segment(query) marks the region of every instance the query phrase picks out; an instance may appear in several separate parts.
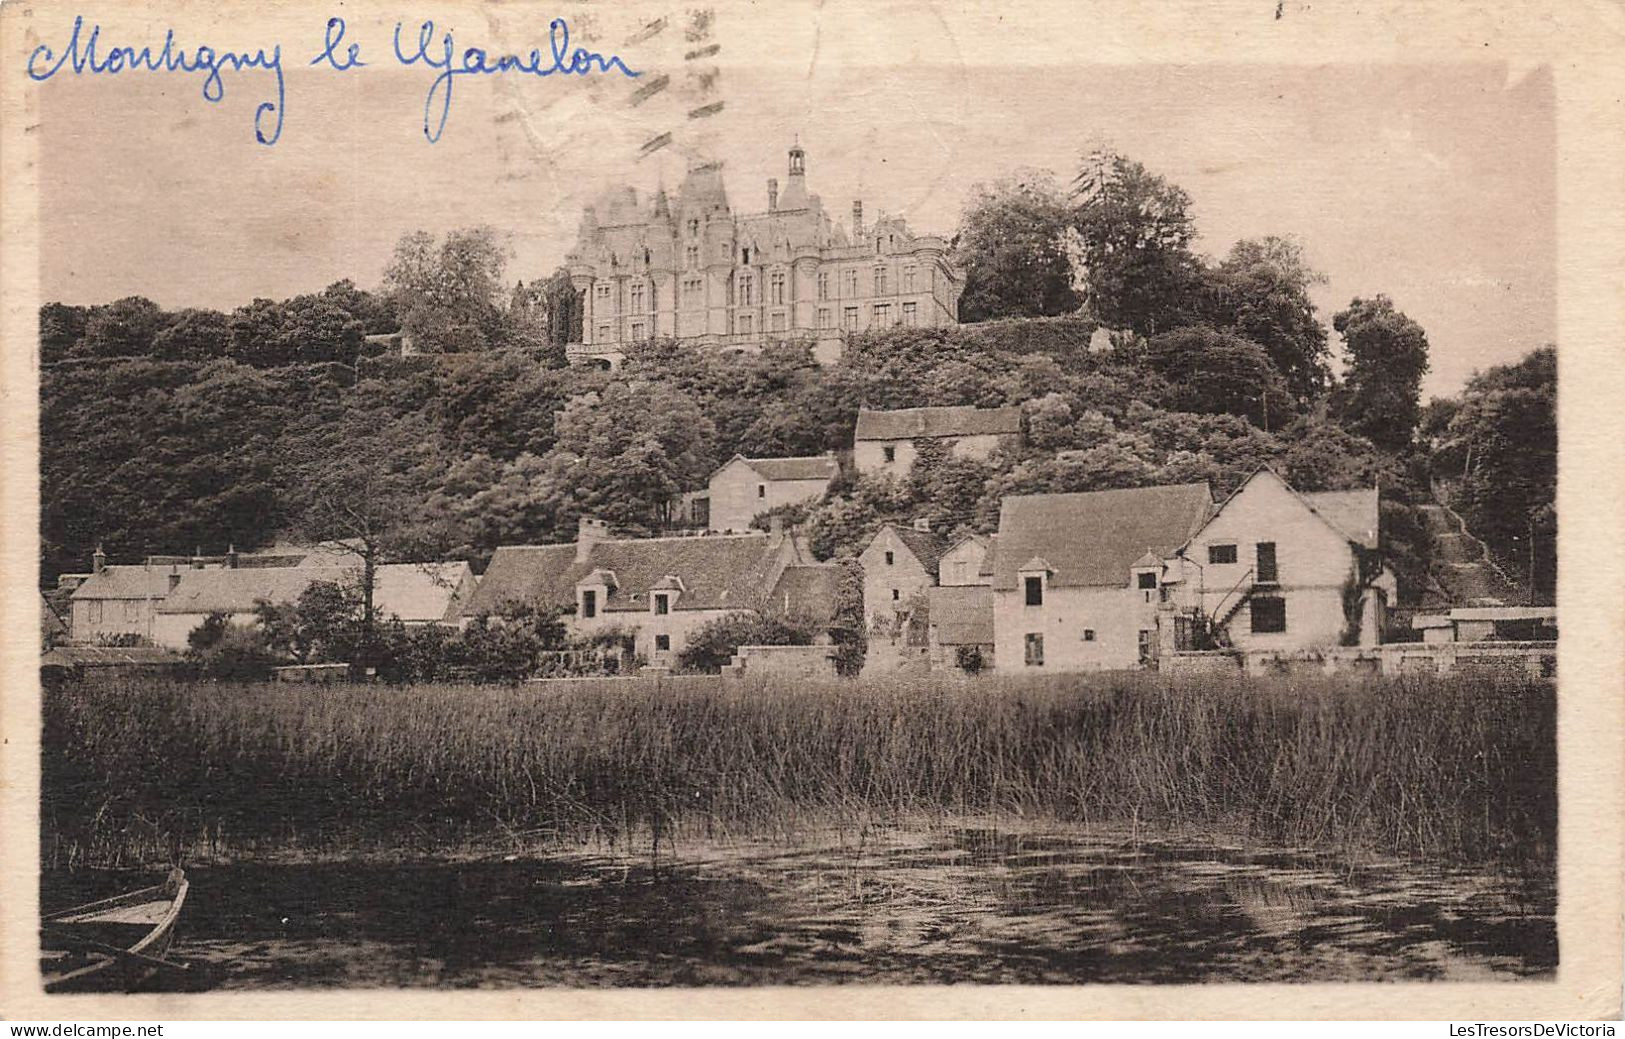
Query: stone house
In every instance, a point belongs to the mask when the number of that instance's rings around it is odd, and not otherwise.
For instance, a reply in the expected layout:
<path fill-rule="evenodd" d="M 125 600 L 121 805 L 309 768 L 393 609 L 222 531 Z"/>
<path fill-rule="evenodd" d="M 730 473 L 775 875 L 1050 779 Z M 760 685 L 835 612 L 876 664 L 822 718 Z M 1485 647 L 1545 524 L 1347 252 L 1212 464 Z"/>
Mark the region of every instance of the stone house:
<path fill-rule="evenodd" d="M 884 411 L 859 409 L 854 434 L 853 465 L 859 474 L 885 473 L 900 477 L 908 476 L 917 454 L 916 440 L 926 439 L 942 441 L 951 457 L 984 460 L 1001 446 L 1020 444 L 1022 434 L 1021 409 L 1017 407 L 982 409 L 971 406 L 927 407 Z"/>
<path fill-rule="evenodd" d="M 190 570 L 190 564 L 180 561 L 155 564 L 150 562 L 138 565 L 109 565 L 99 547 L 93 557 L 93 572 L 73 590 L 70 596 L 67 622 L 72 639 L 84 644 L 125 636 L 153 639 L 157 606 L 164 600 L 179 577 Z"/>
<path fill-rule="evenodd" d="M 962 537 L 945 551 L 938 561 L 939 585 L 928 591 L 928 641 L 931 666 L 935 668 L 959 666 L 960 654 L 974 651 L 985 669 L 993 666 L 996 654 L 994 630 L 993 555 L 997 537 L 973 533 Z"/>
<path fill-rule="evenodd" d="M 912 528 L 889 524 L 880 529 L 858 558 L 864 572 L 864 602 L 866 626 L 872 631 L 894 631 L 905 622 L 915 602 L 925 597 L 929 589 L 937 583 L 938 563 L 946 544 L 945 538 L 931 531 L 926 521 L 918 519 Z"/>
<path fill-rule="evenodd" d="M 1008 496 L 1002 503 L 992 582 L 996 660 L 1001 671 L 1069 671 L 1131 668 L 1149 663 L 1156 653 L 1162 563 L 1201 529 L 1214 508 L 1207 483 L 1074 493 Z"/>
<path fill-rule="evenodd" d="M 703 507 L 697 500 L 691 507 L 696 521 L 702 508 L 706 517 L 701 525 L 714 532 L 746 532 L 755 517 L 774 508 L 815 501 L 825 494 L 840 472 L 834 454 L 825 455 L 782 458 L 747 458 L 738 454 L 711 474 Z"/>
<path fill-rule="evenodd" d="M 621 635 L 636 654 L 653 666 L 672 666 L 694 632 L 712 620 L 743 611 L 759 612 L 785 605 L 795 613 L 812 586 L 833 581 L 834 567 L 815 567 L 807 548 L 779 527 L 765 533 L 634 539 L 613 538 L 604 522 L 583 517 L 574 543 L 498 547 L 472 598 L 461 608 L 462 621 L 499 610 L 505 602 L 518 601 L 567 609 L 566 628 L 574 636 Z"/>
<path fill-rule="evenodd" d="M 305 565 L 282 567 L 208 568 L 186 570 L 177 575 L 169 592 L 156 608 L 152 639 L 157 645 L 174 649 L 187 649 L 188 635 L 212 615 L 224 615 L 230 624 L 257 625 L 257 608 L 261 601 L 281 606 L 294 603 L 311 585 L 325 581 L 356 590 L 362 581 L 360 563 L 348 565 Z M 407 625 L 456 624 L 462 604 L 472 596 L 478 582 L 467 562 L 383 563 L 374 568 L 373 608 L 381 618 L 397 618 Z"/>
<path fill-rule="evenodd" d="M 1262 467 L 1229 496 L 1179 550 L 1170 554 L 1163 582 L 1169 587 L 1166 597 L 1175 610 L 1167 649 L 1189 648 L 1206 633 L 1219 644 L 1243 650 L 1304 650 L 1348 645 L 1373 646 L 1379 642 L 1387 610 L 1398 590 L 1394 576 L 1382 563 L 1379 548 L 1379 495 L 1376 488 L 1330 492 L 1297 492 L 1272 470 Z M 1195 624 L 1188 638 L 1177 631 L 1179 616 L 1191 617 Z"/>

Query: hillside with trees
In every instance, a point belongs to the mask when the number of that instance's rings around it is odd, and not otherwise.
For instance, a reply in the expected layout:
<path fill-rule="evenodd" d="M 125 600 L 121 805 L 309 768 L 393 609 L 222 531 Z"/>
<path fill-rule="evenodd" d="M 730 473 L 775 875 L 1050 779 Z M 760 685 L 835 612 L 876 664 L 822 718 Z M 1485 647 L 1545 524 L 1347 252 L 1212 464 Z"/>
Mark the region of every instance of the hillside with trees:
<path fill-rule="evenodd" d="M 42 549 L 45 577 L 83 569 L 98 542 L 115 560 L 162 552 L 256 548 L 284 536 L 361 538 L 371 559 L 469 558 L 479 567 L 497 545 L 569 540 L 581 515 L 597 515 L 627 533 L 654 533 L 670 523 L 672 499 L 737 452 L 760 457 L 849 450 L 857 409 L 935 405 L 1022 406 L 1027 443 L 980 463 L 926 450 L 906 481 L 843 476 L 827 499 L 796 512 L 820 557 L 851 558 L 883 522 L 926 518 L 941 532 L 994 530 L 1001 496 L 1208 479 L 1221 497 L 1265 463 L 1303 491 L 1381 485 L 1386 539 L 1407 600 L 1425 590 L 1430 551 L 1415 509 L 1445 492 L 1506 562 L 1548 587 L 1554 570 L 1555 366 L 1551 349 L 1476 377 L 1459 398 L 1421 406 L 1427 334 L 1384 296 L 1354 300 L 1324 325 L 1308 293 L 1318 279 L 1297 243 L 1272 236 L 1239 242 L 1217 261 L 1195 254 L 1188 196 L 1131 159 L 1090 155 L 1066 195 L 1044 174 L 1021 175 L 974 192 L 955 245 L 967 276 L 962 326 L 945 329 L 894 329 L 852 337 L 839 364 L 818 366 L 807 350 L 771 346 L 758 355 L 717 357 L 669 340 L 637 346 L 619 371 L 564 367 L 562 345 L 579 331 L 573 295 L 559 275 L 514 286 L 490 229 L 404 237 L 378 294 L 345 283 L 279 303 L 256 299 L 233 312 L 165 311 L 138 297 L 93 307 L 41 307 Z M 378 339 L 404 329 L 420 353 L 401 357 Z"/>

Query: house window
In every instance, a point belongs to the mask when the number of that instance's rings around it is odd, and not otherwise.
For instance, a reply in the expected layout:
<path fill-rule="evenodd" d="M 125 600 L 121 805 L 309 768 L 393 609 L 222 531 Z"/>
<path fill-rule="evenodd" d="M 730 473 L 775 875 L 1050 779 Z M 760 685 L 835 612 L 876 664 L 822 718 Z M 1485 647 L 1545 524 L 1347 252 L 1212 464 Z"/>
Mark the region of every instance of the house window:
<path fill-rule="evenodd" d="M 891 325 L 891 309 L 889 304 L 877 304 L 873 306 L 873 326 L 883 328 Z"/>
<path fill-rule="evenodd" d="M 847 330 L 856 331 L 858 328 L 859 309 L 856 307 L 845 307 L 843 313 L 843 318 L 844 326 Z"/>
<path fill-rule="evenodd" d="M 1138 660 L 1142 665 L 1150 662 L 1152 655 L 1152 648 L 1153 630 L 1147 629 L 1141 629 L 1138 634 Z"/>
<path fill-rule="evenodd" d="M 670 640 L 670 636 L 666 634 L 657 634 L 654 639 L 654 647 L 657 652 L 667 652 L 671 649 Z"/>
<path fill-rule="evenodd" d="M 891 597 L 893 601 L 898 601 L 900 598 L 900 590 L 895 588 L 891 589 Z"/>
<path fill-rule="evenodd" d="M 828 272 L 819 272 L 817 276 L 817 299 L 820 301 L 826 301 L 829 297 L 829 277 Z"/>
<path fill-rule="evenodd" d="M 903 276 L 903 292 L 911 292 L 915 290 L 917 269 L 912 266 L 904 267 Z"/>
<path fill-rule="evenodd" d="M 749 334 L 753 332 L 753 316 L 749 314 L 741 314 L 736 316 L 736 332 L 743 334 Z"/>
<path fill-rule="evenodd" d="M 1278 597 L 1256 597 L 1250 600 L 1251 620 L 1251 631 L 1258 634 L 1269 633 L 1280 633 L 1286 631 L 1286 622 L 1285 599 Z"/>
<path fill-rule="evenodd" d="M 1208 564 L 1232 564 L 1237 562 L 1237 546 L 1233 544 L 1213 544 L 1208 547 Z"/>
<path fill-rule="evenodd" d="M 882 448 L 884 462 L 889 464 L 895 462 L 896 458 L 896 448 L 892 445 L 887 445 Z"/>
<path fill-rule="evenodd" d="M 1028 576 L 1023 579 L 1025 606 L 1043 606 L 1043 578 L 1038 576 Z"/>
<path fill-rule="evenodd" d="M 1027 666 L 1042 666 L 1044 662 L 1044 652 L 1043 635 L 1039 633 L 1027 633 L 1024 638 L 1024 661 Z"/>
<path fill-rule="evenodd" d="M 874 295 L 884 295 L 888 294 L 888 272 L 886 266 L 877 266 L 874 270 Z"/>
<path fill-rule="evenodd" d="M 1095 629 L 1091 629 L 1085 628 L 1082 633 L 1082 640 L 1086 642 L 1092 642 L 1096 641 L 1096 633 Z"/>
<path fill-rule="evenodd" d="M 833 327 L 833 320 L 830 308 L 825 307 L 818 310 L 818 327 L 821 329 L 829 329 Z"/>
<path fill-rule="evenodd" d="M 775 304 L 784 304 L 785 275 L 781 272 L 776 272 L 771 275 L 770 283 L 771 295 L 771 302 Z"/>
<path fill-rule="evenodd" d="M 906 302 L 902 304 L 902 324 L 907 327 L 915 327 L 917 324 L 917 308 L 915 303 L 911 302 Z"/>
<path fill-rule="evenodd" d="M 1142 589 L 1155 589 L 1157 586 L 1157 575 L 1153 572 L 1142 572 L 1137 575 L 1137 588 Z"/>
<path fill-rule="evenodd" d="M 765 484 L 757 484 L 757 497 L 760 499 L 765 498 L 765 493 L 766 489 Z"/>
<path fill-rule="evenodd" d="M 894 564 L 894 551 L 886 551 L 884 554 L 885 565 L 890 566 Z"/>
<path fill-rule="evenodd" d="M 1277 583 L 1278 577 L 1276 555 L 1276 545 L 1272 542 L 1258 542 L 1256 546 L 1256 580 L 1261 583 Z"/>
<path fill-rule="evenodd" d="M 581 614 L 584 619 L 595 618 L 597 611 L 597 596 L 595 590 L 588 589 L 582 591 Z"/>
<path fill-rule="evenodd" d="M 656 594 L 653 598 L 654 613 L 657 615 L 665 615 L 669 613 L 670 605 L 669 596 L 665 594 Z"/>
<path fill-rule="evenodd" d="M 94 600 L 88 603 L 88 613 L 89 619 L 92 624 L 99 624 L 103 621 L 102 612 L 102 602 L 98 600 Z"/>
<path fill-rule="evenodd" d="M 770 317 L 772 331 L 784 331 L 786 326 L 786 315 L 782 312 L 774 312 Z"/>

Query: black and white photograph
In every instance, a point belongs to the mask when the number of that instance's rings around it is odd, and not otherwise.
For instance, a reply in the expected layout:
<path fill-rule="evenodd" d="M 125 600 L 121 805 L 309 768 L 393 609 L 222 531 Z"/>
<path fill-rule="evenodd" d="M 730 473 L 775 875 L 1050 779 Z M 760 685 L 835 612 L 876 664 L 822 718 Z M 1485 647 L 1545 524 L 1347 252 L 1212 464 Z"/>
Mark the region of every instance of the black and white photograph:
<path fill-rule="evenodd" d="M 1458 37 L 1383 15 L 1272 1 L 1146 12 L 1115 5 L 513 3 L 125 5 L 13 1 L 3 19 L 8 220 L 30 222 L 8 253 L 5 395 L 38 433 L 7 446 L 8 774 L 28 774 L 8 877 L 8 970 L 40 1018 L 155 995 L 174 1017 L 237 996 L 667 993 L 700 1017 L 740 990 L 924 1016 L 864 993 L 998 985 L 1033 993 L 1297 987 L 1258 1016 L 1312 1016 L 1289 993 L 1343 985 L 1342 1014 L 1404 994 L 1416 1019 L 1473 985 L 1480 1017 L 1619 1015 L 1620 552 L 1574 540 L 1582 523 L 1618 531 L 1618 470 L 1585 464 L 1620 436 L 1559 414 L 1609 381 L 1619 342 L 1570 317 L 1567 219 L 1619 229 L 1618 190 L 1580 218 L 1565 185 L 1574 80 L 1536 12 L 1478 12 Z"/>

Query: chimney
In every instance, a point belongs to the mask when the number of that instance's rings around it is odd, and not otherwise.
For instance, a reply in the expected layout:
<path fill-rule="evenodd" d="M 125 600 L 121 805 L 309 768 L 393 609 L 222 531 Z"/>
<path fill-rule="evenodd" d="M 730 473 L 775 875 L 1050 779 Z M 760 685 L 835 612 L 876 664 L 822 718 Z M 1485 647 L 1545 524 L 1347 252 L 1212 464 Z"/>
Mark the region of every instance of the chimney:
<path fill-rule="evenodd" d="M 238 556 L 233 543 L 228 548 L 225 558 L 225 566 L 229 569 L 236 569 L 238 566 Z"/>
<path fill-rule="evenodd" d="M 106 563 L 106 556 L 101 545 L 98 544 L 92 556 L 92 573 L 97 574 L 103 573 Z"/>
<path fill-rule="evenodd" d="M 177 572 L 171 572 L 168 576 L 168 590 L 173 592 L 181 581 L 181 574 Z"/>
<path fill-rule="evenodd" d="M 861 200 L 854 200 L 852 208 L 853 232 L 854 239 L 862 238 L 864 234 L 863 215 L 863 208 Z"/>
<path fill-rule="evenodd" d="M 201 546 L 196 546 L 191 561 L 191 568 L 200 570 L 205 568 L 205 560 L 201 553 Z"/>
<path fill-rule="evenodd" d="M 768 202 L 768 208 L 769 212 L 776 211 L 777 207 L 778 191 L 778 180 L 775 178 L 769 178 L 767 182 Z"/>
<path fill-rule="evenodd" d="M 608 522 L 583 515 L 578 522 L 578 536 L 576 542 L 575 561 L 579 563 L 587 561 L 595 545 L 601 541 L 608 540 Z"/>
<path fill-rule="evenodd" d="M 924 517 L 918 517 L 913 522 L 913 529 L 917 531 L 930 533 L 931 529 L 931 524 L 928 518 Z"/>

